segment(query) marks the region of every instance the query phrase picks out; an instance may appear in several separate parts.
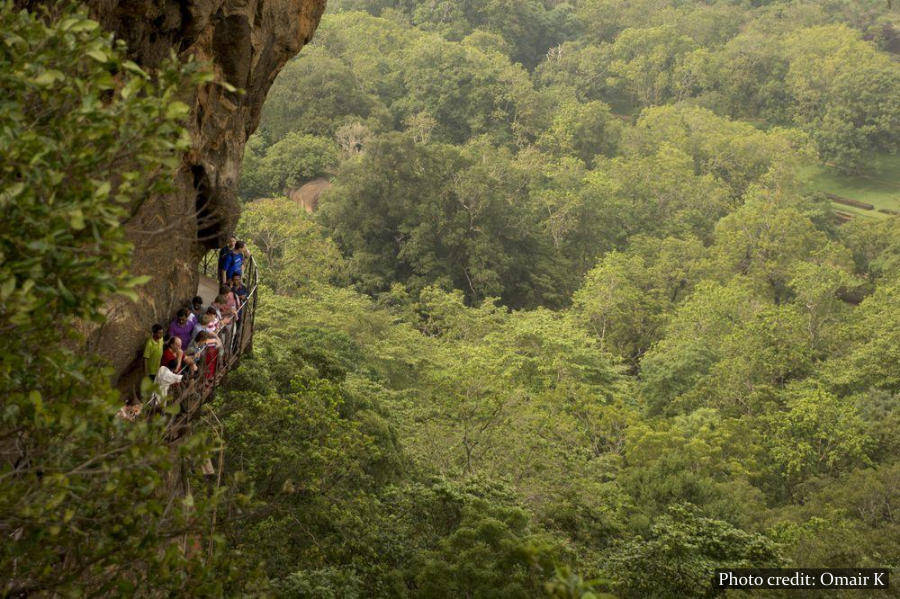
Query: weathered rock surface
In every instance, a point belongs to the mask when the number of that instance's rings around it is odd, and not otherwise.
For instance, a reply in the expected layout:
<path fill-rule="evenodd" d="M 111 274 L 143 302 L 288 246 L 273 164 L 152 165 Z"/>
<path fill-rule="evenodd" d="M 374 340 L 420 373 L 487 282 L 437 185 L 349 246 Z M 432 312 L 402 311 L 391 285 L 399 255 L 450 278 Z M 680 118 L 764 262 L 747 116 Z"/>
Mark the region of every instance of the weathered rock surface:
<path fill-rule="evenodd" d="M 185 101 L 193 107 L 189 127 L 194 143 L 175 176 L 176 192 L 168 196 L 147 198 L 136 216 L 124 225 L 134 245 L 133 272 L 152 276 L 137 304 L 121 301 L 110 306 L 109 320 L 102 329 L 91 336 L 91 345 L 110 360 L 118 373 L 125 373 L 138 355 L 151 325 L 156 321 L 166 325 L 174 312 L 194 295 L 197 285 L 197 264 L 207 249 L 217 247 L 233 230 L 240 212 L 236 191 L 245 140 L 257 127 L 262 103 L 280 68 L 311 39 L 326 5 L 323 0 L 87 0 L 94 15 L 108 29 L 127 42 L 131 57 L 141 65 L 152 67 L 174 50 L 180 57 L 194 56 L 213 65 L 218 77 L 247 92 L 239 95 L 214 84 L 205 85 Z"/>
<path fill-rule="evenodd" d="M 322 178 L 318 178 L 304 184 L 300 188 L 286 190 L 286 194 L 291 201 L 301 204 L 307 213 L 312 213 L 317 210 L 321 194 L 331 188 L 332 184 L 328 179 Z"/>

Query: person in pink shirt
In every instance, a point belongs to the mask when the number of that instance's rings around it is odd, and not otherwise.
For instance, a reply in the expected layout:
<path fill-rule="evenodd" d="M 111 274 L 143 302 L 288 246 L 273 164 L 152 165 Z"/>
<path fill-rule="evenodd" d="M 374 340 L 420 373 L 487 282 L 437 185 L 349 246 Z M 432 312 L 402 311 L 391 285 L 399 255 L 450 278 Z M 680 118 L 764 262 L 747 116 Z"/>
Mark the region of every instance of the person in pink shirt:
<path fill-rule="evenodd" d="M 238 305 L 237 297 L 229 287 L 225 286 L 220 286 L 219 294 L 214 301 L 214 305 L 219 311 L 223 318 L 226 317 L 237 317 Z"/>
<path fill-rule="evenodd" d="M 193 332 L 194 339 L 196 339 L 199 334 L 204 331 L 213 335 L 215 335 L 218 329 L 219 322 L 214 311 L 210 308 L 208 312 L 201 317 Z"/>

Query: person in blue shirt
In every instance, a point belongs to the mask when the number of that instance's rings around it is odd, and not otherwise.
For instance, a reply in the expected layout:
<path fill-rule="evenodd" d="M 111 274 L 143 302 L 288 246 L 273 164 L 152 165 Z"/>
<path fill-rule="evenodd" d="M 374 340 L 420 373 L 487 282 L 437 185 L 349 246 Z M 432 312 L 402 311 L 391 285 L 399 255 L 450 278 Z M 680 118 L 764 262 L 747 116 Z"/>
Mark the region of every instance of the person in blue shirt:
<path fill-rule="evenodd" d="M 239 274 L 234 274 L 231 278 L 231 283 L 230 290 L 234 293 L 241 304 L 245 302 L 250 291 L 242 284 L 242 276 Z"/>
<path fill-rule="evenodd" d="M 218 270 L 221 271 L 224 269 L 224 263 L 226 258 L 230 255 L 233 250 L 235 243 L 238 241 L 236 237 L 232 235 L 228 240 L 227 245 L 219 249 L 218 264 Z"/>
<path fill-rule="evenodd" d="M 233 249 L 224 258 L 221 266 L 220 274 L 221 284 L 226 285 L 232 278 L 236 274 L 241 276 L 244 259 L 244 242 L 237 241 Z"/>
<path fill-rule="evenodd" d="M 241 275 L 236 274 L 232 277 L 230 290 L 236 297 L 239 306 L 238 313 L 240 319 L 243 315 L 243 307 L 247 300 L 250 291 L 243 285 Z"/>

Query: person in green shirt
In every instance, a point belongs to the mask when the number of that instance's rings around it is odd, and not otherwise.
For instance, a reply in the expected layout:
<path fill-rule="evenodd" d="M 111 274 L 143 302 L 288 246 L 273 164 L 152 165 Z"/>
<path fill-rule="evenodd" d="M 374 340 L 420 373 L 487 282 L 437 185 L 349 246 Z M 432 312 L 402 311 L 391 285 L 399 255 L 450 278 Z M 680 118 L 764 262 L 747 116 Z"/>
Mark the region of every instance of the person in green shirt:
<path fill-rule="evenodd" d="M 163 353 L 163 327 L 158 324 L 154 324 L 152 328 L 152 335 L 146 342 L 143 355 L 146 375 L 153 381 L 160 366 Z"/>

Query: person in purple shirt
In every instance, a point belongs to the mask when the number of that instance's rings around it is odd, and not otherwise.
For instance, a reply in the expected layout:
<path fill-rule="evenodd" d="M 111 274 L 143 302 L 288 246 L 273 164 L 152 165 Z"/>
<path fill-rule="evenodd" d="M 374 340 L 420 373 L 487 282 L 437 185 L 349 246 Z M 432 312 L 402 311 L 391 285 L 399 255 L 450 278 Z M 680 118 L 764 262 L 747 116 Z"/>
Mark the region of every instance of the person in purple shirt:
<path fill-rule="evenodd" d="M 167 334 L 171 337 L 177 337 L 181 339 L 182 343 L 182 347 L 187 347 L 191 342 L 194 324 L 188 320 L 189 313 L 186 308 L 182 308 L 177 313 L 175 319 L 170 323 Z"/>

